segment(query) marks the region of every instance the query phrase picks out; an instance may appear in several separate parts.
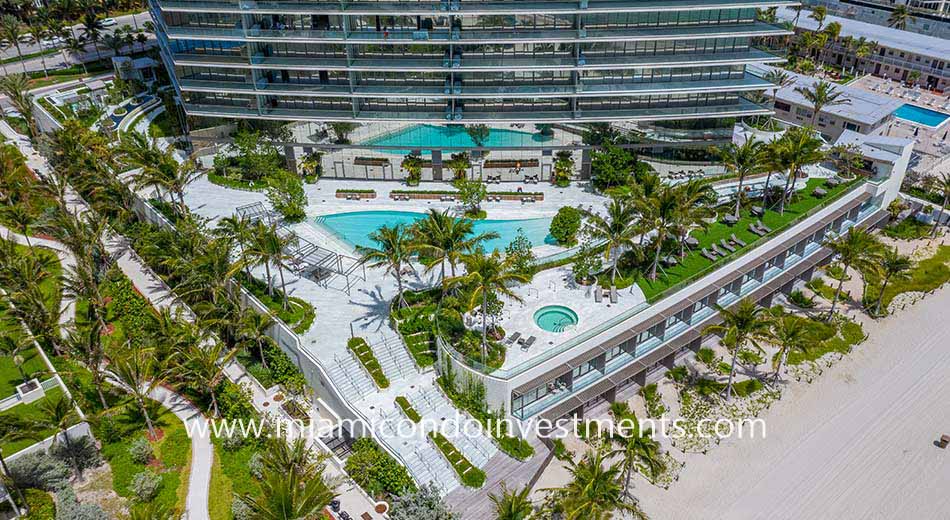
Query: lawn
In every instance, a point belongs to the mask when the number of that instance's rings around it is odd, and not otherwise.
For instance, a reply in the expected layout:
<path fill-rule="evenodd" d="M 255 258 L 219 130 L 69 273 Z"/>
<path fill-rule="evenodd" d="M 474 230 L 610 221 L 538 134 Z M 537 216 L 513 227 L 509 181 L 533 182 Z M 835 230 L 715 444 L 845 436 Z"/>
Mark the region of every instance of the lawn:
<path fill-rule="evenodd" d="M 0 399 L 13 395 L 15 392 L 15 387 L 24 382 L 11 356 L 0 356 Z M 49 376 L 49 370 L 39 352 L 35 347 L 21 351 L 19 355 L 23 358 L 22 369 L 26 374 L 28 379 L 34 376 L 41 381 Z M 0 334 L 12 326 L 4 321 L 0 321 Z"/>
<path fill-rule="evenodd" d="M 260 450 L 259 445 L 255 442 L 247 442 L 238 449 L 234 450 L 225 450 L 221 439 L 214 438 L 212 442 L 214 446 L 214 462 L 212 468 L 210 487 L 209 512 L 211 520 L 231 520 L 231 507 L 235 494 L 244 494 L 259 495 L 260 487 L 258 483 L 250 473 L 248 464 L 254 454 Z"/>
<path fill-rule="evenodd" d="M 20 404 L 13 407 L 0 413 L 0 416 L 18 416 L 23 418 L 35 420 L 40 423 L 47 421 L 48 417 L 41 407 L 44 401 L 50 399 L 59 399 L 64 393 L 58 386 L 46 391 L 46 398 L 27 404 Z M 3 443 L 0 443 L 0 447 L 5 457 L 17 452 L 53 435 L 58 430 L 54 427 L 39 427 L 33 433 L 33 438 Z"/>
<path fill-rule="evenodd" d="M 760 220 L 773 231 L 770 236 L 760 237 L 748 230 L 748 226 L 760 219 L 752 215 L 748 209 L 742 210 L 740 221 L 732 227 L 718 221 L 704 231 L 691 233 L 699 242 L 699 246 L 687 254 L 678 265 L 662 270 L 655 281 L 640 278 L 638 282 L 648 301 L 655 301 L 666 295 L 667 290 L 700 276 L 707 274 L 744 254 L 755 247 L 757 243 L 772 237 L 818 206 L 828 203 L 847 191 L 854 184 L 846 184 L 833 188 L 826 188 L 828 193 L 823 197 L 819 198 L 812 195 L 813 190 L 824 183 L 824 179 L 811 179 L 793 202 L 787 205 L 783 215 L 769 209 Z M 747 245 L 725 258 L 712 262 L 701 255 L 701 249 L 710 247 L 724 238 L 727 242 L 733 233 Z M 618 288 L 629 285 L 633 280 L 628 276 L 623 282 L 617 280 Z"/>
<path fill-rule="evenodd" d="M 897 295 L 907 292 L 928 292 L 938 288 L 950 280 L 950 245 L 941 245 L 933 257 L 919 261 L 909 273 L 910 277 L 904 280 L 891 280 L 885 291 L 882 307 L 883 313 Z M 869 284 L 866 293 L 866 301 L 871 305 L 876 304 L 881 283 L 874 273 L 868 273 Z"/>

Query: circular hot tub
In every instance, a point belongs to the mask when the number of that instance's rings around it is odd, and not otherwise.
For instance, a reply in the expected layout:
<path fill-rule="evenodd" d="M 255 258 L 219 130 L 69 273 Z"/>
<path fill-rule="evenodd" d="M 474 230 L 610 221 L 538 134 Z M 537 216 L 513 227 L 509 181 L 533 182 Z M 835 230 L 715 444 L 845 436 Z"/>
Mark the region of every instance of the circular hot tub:
<path fill-rule="evenodd" d="M 549 332 L 560 333 L 577 324 L 579 320 L 577 313 L 571 309 L 567 307 L 559 305 L 549 305 L 538 309 L 534 314 L 534 322 L 542 329 Z"/>

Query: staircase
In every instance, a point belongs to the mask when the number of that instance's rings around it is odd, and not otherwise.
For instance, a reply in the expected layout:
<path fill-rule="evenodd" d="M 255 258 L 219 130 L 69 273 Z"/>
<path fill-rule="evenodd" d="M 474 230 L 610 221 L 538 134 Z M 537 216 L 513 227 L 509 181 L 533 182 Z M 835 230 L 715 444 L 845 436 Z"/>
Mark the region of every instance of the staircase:
<path fill-rule="evenodd" d="M 444 434 L 465 456 L 474 465 L 481 468 L 496 454 L 498 450 L 486 432 L 475 435 L 465 434 L 464 428 L 463 415 L 445 398 L 443 394 L 434 388 L 420 389 L 406 396 L 412 405 L 423 417 L 438 421 L 443 418 L 449 420 L 458 418 L 459 424 L 458 432 L 452 427 L 446 427 Z"/>
<path fill-rule="evenodd" d="M 396 381 L 415 376 L 419 373 L 407 349 L 399 336 L 392 336 L 370 345 L 370 347 L 377 358 L 385 374 L 390 381 Z"/>
<path fill-rule="evenodd" d="M 338 385 L 341 391 L 345 393 L 350 401 L 357 401 L 376 391 L 377 387 L 365 370 L 355 359 L 348 355 L 334 355 L 332 360 L 328 364 L 327 368 L 331 379 Z"/>
<path fill-rule="evenodd" d="M 394 407 L 390 412 L 379 412 L 375 426 L 377 433 L 383 442 L 399 452 L 406 463 L 407 469 L 417 481 L 422 484 L 434 483 L 445 495 L 461 485 L 454 471 L 434 446 L 428 440 L 424 434 L 418 433 L 414 436 L 406 435 L 408 429 L 404 428 L 403 435 L 399 435 L 396 424 L 406 420 L 403 413 Z"/>

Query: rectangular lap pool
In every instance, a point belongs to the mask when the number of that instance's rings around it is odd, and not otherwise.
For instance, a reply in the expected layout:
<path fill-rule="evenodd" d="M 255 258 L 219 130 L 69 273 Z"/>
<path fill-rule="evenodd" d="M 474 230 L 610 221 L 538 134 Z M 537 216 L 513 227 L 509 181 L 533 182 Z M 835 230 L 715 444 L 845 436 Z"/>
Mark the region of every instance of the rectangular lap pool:
<path fill-rule="evenodd" d="M 315 223 L 353 246 L 373 247 L 376 245 L 368 236 L 382 226 L 393 226 L 398 224 L 411 225 L 418 220 L 426 217 L 424 213 L 400 211 L 361 211 L 320 216 L 316 218 Z M 548 236 L 552 218 L 537 218 L 535 219 L 509 220 L 478 220 L 473 223 L 474 233 L 495 232 L 499 234 L 499 238 L 485 242 L 485 248 L 489 251 L 496 249 L 502 251 L 517 235 L 520 228 L 534 247 L 555 243 L 553 237 Z"/>
<path fill-rule="evenodd" d="M 440 126 L 424 125 L 414 125 L 370 139 L 360 144 L 393 147 L 405 147 L 398 149 L 380 149 L 380 152 L 404 155 L 415 149 L 422 150 L 422 155 L 430 155 L 428 147 L 447 148 L 469 148 L 477 146 L 475 142 L 462 126 Z M 535 146 L 552 138 L 538 133 L 492 128 L 483 142 L 482 146 L 493 148 Z"/>
<path fill-rule="evenodd" d="M 917 124 L 934 128 L 940 127 L 950 116 L 950 115 L 937 111 L 911 104 L 904 104 L 894 112 L 895 117 L 909 121 Z"/>

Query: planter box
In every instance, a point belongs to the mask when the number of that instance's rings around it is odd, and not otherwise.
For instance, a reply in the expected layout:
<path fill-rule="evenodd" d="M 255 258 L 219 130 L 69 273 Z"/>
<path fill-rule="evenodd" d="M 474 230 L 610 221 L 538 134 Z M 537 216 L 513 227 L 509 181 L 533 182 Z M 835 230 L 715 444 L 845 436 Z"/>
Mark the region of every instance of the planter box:
<path fill-rule="evenodd" d="M 354 159 L 354 165 L 359 166 L 388 166 L 390 163 L 389 159 L 384 158 L 362 157 L 358 157 Z"/>
<path fill-rule="evenodd" d="M 41 399 L 45 397 L 45 391 L 38 379 L 35 378 L 16 386 L 16 392 L 22 404 L 27 404 Z"/>
<path fill-rule="evenodd" d="M 521 161 L 505 160 L 486 160 L 483 167 L 487 169 L 504 169 L 520 167 L 523 168 L 537 168 L 540 164 L 538 159 L 529 159 Z"/>
<path fill-rule="evenodd" d="M 354 195 L 359 199 L 376 199 L 376 192 L 359 192 L 337 191 L 335 197 L 339 199 L 347 199 L 349 195 L 351 199 Z"/>

